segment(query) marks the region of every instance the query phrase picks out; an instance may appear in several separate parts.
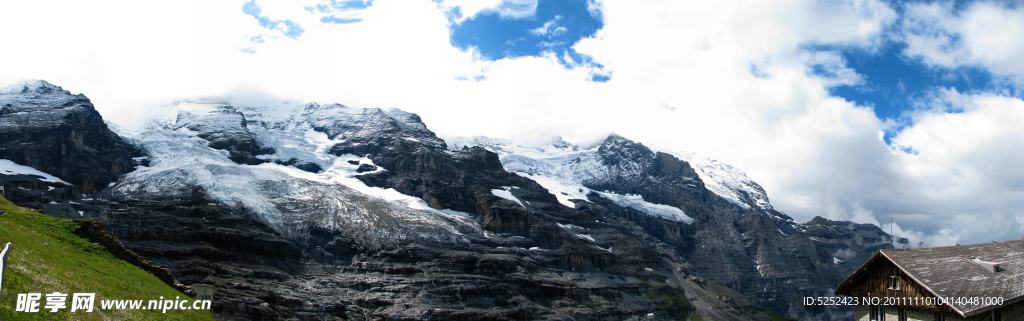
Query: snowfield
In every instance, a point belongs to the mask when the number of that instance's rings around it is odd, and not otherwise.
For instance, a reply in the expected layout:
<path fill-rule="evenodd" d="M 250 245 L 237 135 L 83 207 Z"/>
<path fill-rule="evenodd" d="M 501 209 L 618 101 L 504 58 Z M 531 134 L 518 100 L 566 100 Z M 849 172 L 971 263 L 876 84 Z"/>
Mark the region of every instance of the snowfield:
<path fill-rule="evenodd" d="M 642 196 L 629 194 L 623 195 L 607 192 L 596 192 L 601 196 L 610 200 L 619 206 L 636 209 L 649 215 L 659 217 L 670 220 L 691 224 L 695 221 L 688 216 L 681 209 L 671 206 L 651 203 L 643 200 Z"/>
<path fill-rule="evenodd" d="M 354 177 L 374 172 L 357 173 L 356 169 L 362 164 L 375 165 L 368 157 L 348 154 L 337 156 L 328 153 L 331 146 L 348 138 L 348 134 L 358 131 L 364 117 L 384 115 L 379 109 L 367 110 L 350 108 L 338 105 L 326 108 L 313 104 L 298 114 L 272 113 L 268 118 L 257 108 L 237 108 L 214 104 L 179 103 L 181 108 L 176 116 L 142 131 L 120 130 L 120 134 L 146 149 L 149 155 L 149 166 L 140 166 L 115 184 L 111 189 L 117 197 L 141 199 L 159 197 L 190 198 L 195 188 L 200 188 L 219 203 L 249 212 L 281 234 L 302 241 L 312 226 L 348 232 L 373 244 L 416 241 L 423 242 L 468 243 L 467 234 L 483 234 L 480 226 L 465 213 L 432 209 L 421 199 L 400 193 L 394 190 L 368 186 Z M 295 160 L 319 165 L 322 171 L 314 173 L 271 162 L 255 165 L 242 165 L 230 160 L 228 151 L 211 148 L 208 141 L 200 137 L 183 122 L 204 121 L 204 131 L 212 130 L 234 135 L 252 134 L 262 147 L 274 148 L 274 154 L 258 156 L 266 160 Z M 235 128 L 231 119 L 224 119 L 223 109 L 239 110 L 245 113 L 244 128 Z M 387 170 L 378 166 L 375 172 Z M 401 113 L 393 113 L 399 116 L 409 117 Z"/>
<path fill-rule="evenodd" d="M 441 146 L 444 142 L 425 134 L 430 133 L 417 115 L 394 109 L 387 110 L 350 108 L 339 104 L 277 107 L 233 107 L 217 103 L 179 102 L 169 106 L 175 113 L 146 129 L 133 131 L 113 126 L 118 133 L 149 151 L 149 165 L 137 168 L 111 187 L 115 195 L 126 198 L 166 197 L 189 198 L 198 187 L 220 204 L 250 212 L 281 234 L 301 240 L 311 227 L 343 230 L 376 243 L 409 240 L 466 244 L 470 235 L 483 236 L 482 228 L 467 213 L 431 208 L 421 199 L 388 189 L 366 186 L 356 176 L 388 170 L 374 164 L 366 155 L 334 155 L 329 152 L 333 146 L 346 140 L 377 137 L 382 123 L 397 126 L 404 132 L 402 139 L 430 146 Z M 695 221 L 680 208 L 646 201 L 640 196 L 590 190 L 583 183 L 598 181 L 614 175 L 641 175 L 630 168 L 611 168 L 601 163 L 597 146 L 576 146 L 556 138 L 542 144 L 520 145 L 508 140 L 477 136 L 453 138 L 447 141 L 448 148 L 456 151 L 468 146 L 480 146 L 497 153 L 505 170 L 533 180 L 553 194 L 561 205 L 574 208 L 575 202 L 588 201 L 587 194 L 595 193 L 619 205 L 661 218 L 691 224 Z M 741 207 L 771 209 L 765 192 L 742 172 L 730 166 L 693 153 L 663 151 L 689 163 L 711 191 Z M 258 165 L 240 165 L 228 150 L 211 148 L 217 140 L 233 142 L 257 141 L 259 148 L 272 148 L 272 152 L 256 156 Z M 492 194 L 526 207 L 513 193 L 511 187 L 490 190 Z M 1 170 L 22 171 L 0 162 Z M 360 166 L 377 169 L 370 172 L 357 172 Z M 309 164 L 305 167 L 284 165 Z"/>
<path fill-rule="evenodd" d="M 502 198 L 508 200 L 512 201 L 516 203 L 520 206 L 526 208 L 521 201 L 511 193 L 511 187 L 505 186 L 501 189 L 492 189 L 491 192 L 494 195 Z"/>
<path fill-rule="evenodd" d="M 446 140 L 450 149 L 457 150 L 471 146 L 479 146 L 498 154 L 505 170 L 533 180 L 554 194 L 560 203 L 568 207 L 575 207 L 575 200 L 587 201 L 587 194 L 594 192 L 624 207 L 634 208 L 650 215 L 692 224 L 693 219 L 685 214 L 681 209 L 666 205 L 647 202 L 637 195 L 621 195 L 605 191 L 593 191 L 583 185 L 583 182 L 596 181 L 609 176 L 609 168 L 602 165 L 597 153 L 598 146 L 578 146 L 567 143 L 556 137 L 548 141 L 532 144 L 518 144 L 510 140 L 476 136 L 451 138 Z M 776 216 L 765 191 L 742 171 L 731 166 L 692 152 L 658 150 L 689 163 L 709 190 L 730 202 L 745 209 L 754 206 L 779 219 L 793 221 L 789 218 Z M 628 170 L 617 173 L 626 176 L 632 175 Z"/>
<path fill-rule="evenodd" d="M 593 191 L 585 186 L 583 182 L 600 180 L 610 175 L 609 168 L 602 164 L 597 153 L 598 146 L 583 148 L 555 139 L 548 143 L 531 146 L 517 145 L 509 140 L 478 136 L 474 137 L 459 137 L 448 140 L 449 149 L 459 150 L 464 146 L 479 146 L 497 153 L 505 170 L 533 180 L 553 194 L 561 204 L 571 208 L 575 208 L 574 200 L 588 201 L 587 195 L 594 192 L 621 206 L 635 209 L 650 215 L 681 222 L 692 224 L 693 220 L 680 209 L 672 206 L 647 202 L 640 195 L 622 195 L 606 191 Z"/>
<path fill-rule="evenodd" d="M 4 159 L 0 159 L 0 174 L 7 175 L 29 175 L 40 176 L 39 180 L 41 181 L 55 183 L 62 183 L 70 186 L 70 184 L 52 175 L 27 166 L 20 165 L 9 160 Z"/>
<path fill-rule="evenodd" d="M 774 209 L 768 200 L 766 192 L 743 172 L 731 166 L 692 152 L 681 152 L 666 150 L 660 151 L 674 156 L 684 161 L 688 162 L 705 184 L 706 188 L 729 201 L 744 208 L 750 208 L 751 204 L 767 211 Z"/>

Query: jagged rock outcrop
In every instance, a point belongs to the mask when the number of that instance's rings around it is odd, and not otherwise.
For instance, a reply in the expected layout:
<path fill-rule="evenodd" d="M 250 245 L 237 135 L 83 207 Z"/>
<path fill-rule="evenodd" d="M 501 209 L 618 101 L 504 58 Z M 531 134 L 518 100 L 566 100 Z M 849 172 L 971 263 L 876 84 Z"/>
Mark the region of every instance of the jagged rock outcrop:
<path fill-rule="evenodd" d="M 620 229 L 635 237 L 664 244 L 664 250 L 678 256 L 692 272 L 736 290 L 778 313 L 804 319 L 827 319 L 849 313 L 844 307 L 807 310 L 798 299 L 804 296 L 824 296 L 861 262 L 887 243 L 889 237 L 876 226 L 831 221 L 821 218 L 800 224 L 771 206 L 763 189 L 740 171 L 725 164 L 689 153 L 652 150 L 641 144 L 614 134 L 594 146 L 582 147 L 569 145 L 557 138 L 549 143 L 530 146 L 513 145 L 511 141 L 478 137 L 452 139 L 458 147 L 481 146 L 501 154 L 501 161 L 506 169 L 542 183 L 554 194 L 562 196 L 563 204 L 595 216 L 637 225 L 635 229 Z"/>
<path fill-rule="evenodd" d="M 32 184 L 21 190 L 40 194 L 32 201 L 58 216 L 94 218 L 131 251 L 171 271 L 182 284 L 206 283 L 218 286 L 214 311 L 220 319 L 399 319 L 403 320 L 554 319 L 617 320 L 635 318 L 676 319 L 690 316 L 697 301 L 710 318 L 727 312 L 753 319 L 770 320 L 760 306 L 727 289 L 687 273 L 674 258 L 584 212 L 561 206 L 555 196 L 531 180 L 505 171 L 495 154 L 478 147 L 452 152 L 413 114 L 400 111 L 311 104 L 286 119 L 266 119 L 254 110 L 221 105 L 187 112 L 132 136 L 130 140 L 146 151 L 146 161 L 109 187 L 80 198 L 78 193 L 61 197 L 44 193 L 56 190 L 46 177 L 28 174 L 8 175 Z M 53 141 L 30 142 L 42 146 Z M 77 188 L 72 181 L 63 187 Z"/>
<path fill-rule="evenodd" d="M 169 270 L 184 284 L 205 283 L 218 286 L 214 311 L 220 319 L 392 319 L 396 320 L 559 319 L 599 320 L 688 318 L 694 311 L 712 320 L 739 316 L 753 320 L 771 320 L 746 294 L 765 302 L 753 288 L 818 282 L 812 274 L 835 270 L 819 261 L 845 244 L 819 246 L 795 235 L 775 235 L 783 230 L 835 232 L 846 227 L 829 223 L 804 227 L 761 207 L 741 206 L 708 190 L 697 169 L 679 158 L 615 136 L 561 168 L 548 168 L 522 157 L 517 169 L 493 151 L 478 147 L 450 149 L 414 114 L 399 110 L 308 104 L 286 114 L 266 107 L 187 102 L 194 107 L 142 132 L 127 133 L 134 147 L 105 127 L 106 135 L 81 135 L 80 144 L 122 160 L 145 152 L 145 161 L 122 169 L 91 157 L 66 159 L 64 168 L 90 167 L 114 185 L 96 185 L 97 180 L 67 180 L 66 184 L 36 174 L 0 175 L 23 181 L 26 201 L 46 209 L 51 215 L 94 218 L 128 249 Z M 40 84 L 9 91 L 21 108 L 56 120 L 79 112 L 93 116 L 86 122 L 50 122 L 77 134 L 96 130 L 103 121 L 87 101 Z M 578 187 L 556 191 L 534 176 L 563 169 L 582 178 Z M 32 134 L 17 142 L 36 150 L 59 151 L 63 137 Z M 10 132 L 34 132 L 38 127 L 4 114 L 0 123 L 11 119 Z M 561 141 L 550 147 L 567 155 L 587 150 Z M 787 273 L 771 284 L 762 273 Z M 854 229 L 866 242 L 871 243 L 870 231 Z M 43 172 L 60 173 L 64 169 L 47 167 Z M 789 264 L 777 257 L 791 255 Z"/>
<path fill-rule="evenodd" d="M 169 269 L 156 266 L 149 261 L 128 249 L 115 237 L 110 235 L 102 224 L 93 219 L 86 218 L 73 220 L 80 226 L 73 232 L 77 235 L 87 239 L 92 242 L 103 246 L 113 255 L 152 274 L 165 283 L 173 288 L 193 297 L 197 294 L 193 290 L 178 282 Z"/>
<path fill-rule="evenodd" d="M 555 205 L 556 199 L 533 181 L 504 171 L 496 155 L 480 148 L 451 152 L 430 132 L 412 115 L 398 111 L 356 110 L 334 105 L 337 122 L 354 121 L 344 126 L 320 126 L 322 120 L 301 118 L 281 129 L 249 127 L 260 136 L 286 135 L 297 130 L 312 138 L 321 132 L 326 140 L 320 141 L 336 158 L 319 177 L 326 180 L 335 175 L 350 175 L 369 186 L 334 184 L 280 174 L 282 167 L 252 167 L 226 162 L 223 154 L 207 151 L 210 146 L 165 132 L 152 132 L 136 139 L 153 154 L 150 167 L 134 172 L 96 198 L 76 205 L 102 222 L 130 248 L 175 271 L 182 281 L 220 284 L 215 313 L 224 318 L 268 319 L 287 318 L 317 319 L 330 317 L 409 319 L 528 319 L 557 316 L 598 319 L 620 319 L 641 315 L 687 316 L 693 309 L 685 304 L 668 304 L 644 295 L 667 280 L 681 284 L 690 281 L 673 270 L 670 262 L 648 252 L 642 244 L 611 229 L 589 233 L 597 242 L 574 236 L 554 222 L 597 227 L 590 216 Z M 375 186 L 392 189 L 423 199 L 428 209 L 407 208 L 354 191 Z M 195 166 L 160 157 L 162 148 L 197 157 Z M 676 286 L 656 290 L 666 298 L 685 296 L 685 291 Z M 323 161 L 284 150 L 266 157 L 295 156 L 306 162 Z M 495 195 L 494 190 L 509 188 L 521 204 Z M 598 246 L 637 248 L 617 255 Z M 633 256 L 643 257 L 648 271 L 631 264 Z M 276 204 L 262 212 L 255 206 L 265 199 Z M 324 111 L 312 104 L 305 109 L 306 115 Z M 238 202 L 232 205 L 218 194 Z M 237 189 L 226 177 L 239 182 Z M 336 205 L 332 211 L 316 212 Z"/>
<path fill-rule="evenodd" d="M 142 156 L 141 151 L 128 143 L 108 128 L 88 98 L 81 94 L 74 95 L 58 86 L 39 80 L 20 82 L 0 90 L 0 157 L 56 176 L 74 185 L 74 190 L 81 193 L 93 193 L 105 188 L 121 175 L 134 170 L 137 163 L 133 158 Z"/>
<path fill-rule="evenodd" d="M 244 114 L 229 106 L 220 106 L 213 111 L 199 115 L 188 112 L 179 113 L 173 127 L 175 131 L 183 128 L 197 132 L 196 136 L 209 141 L 209 146 L 216 149 L 229 151 L 229 159 L 240 164 L 256 165 L 266 162 L 255 156 L 275 153 L 272 148 L 261 147 L 256 140 L 255 134 L 248 130 L 247 121 Z"/>

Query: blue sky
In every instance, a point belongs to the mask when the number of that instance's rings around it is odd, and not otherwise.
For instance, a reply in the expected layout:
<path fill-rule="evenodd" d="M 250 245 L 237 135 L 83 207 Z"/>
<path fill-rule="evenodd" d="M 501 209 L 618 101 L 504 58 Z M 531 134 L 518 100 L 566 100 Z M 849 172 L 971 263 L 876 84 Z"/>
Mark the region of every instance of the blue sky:
<path fill-rule="evenodd" d="M 304 29 L 298 24 L 290 19 L 278 20 L 274 20 L 262 14 L 262 9 L 254 0 L 250 0 L 242 5 L 242 12 L 255 18 L 261 26 L 270 30 L 277 30 L 282 32 L 286 36 L 293 39 L 298 39 L 304 33 Z"/>
<path fill-rule="evenodd" d="M 871 108 L 879 119 L 893 120 L 893 126 L 885 132 L 885 143 L 891 143 L 890 139 L 909 123 L 907 114 L 923 107 L 922 102 L 926 101 L 940 89 L 953 89 L 961 93 L 998 92 L 1015 97 L 1020 97 L 1019 85 L 1008 84 L 995 76 L 985 67 L 975 64 L 948 66 L 929 64 L 924 57 L 916 56 L 907 52 L 908 45 L 902 33 L 929 33 L 949 37 L 948 47 L 960 46 L 960 35 L 928 25 L 917 24 L 907 21 L 916 19 L 907 15 L 907 6 L 913 4 L 936 4 L 945 6 L 951 16 L 959 15 L 976 1 L 887 1 L 889 5 L 901 16 L 884 33 L 879 45 L 868 48 L 841 45 L 823 46 L 808 46 L 808 50 L 831 50 L 839 52 L 846 65 L 860 76 L 861 81 L 854 84 L 843 84 L 829 88 L 831 94 Z M 817 75 L 829 76 L 829 70 L 812 68 Z M 957 112 L 957 108 L 948 108 L 948 112 Z"/>
<path fill-rule="evenodd" d="M 373 0 L 331 0 L 327 2 L 304 7 L 305 10 L 311 13 L 325 13 L 326 15 L 322 16 L 319 21 L 324 23 L 337 24 L 344 24 L 360 22 L 361 18 L 346 15 L 346 13 L 357 12 L 368 8 L 373 5 Z"/>
<path fill-rule="evenodd" d="M 257 50 L 254 45 L 264 43 L 267 38 L 274 37 L 276 31 L 288 38 L 298 41 L 306 30 L 299 23 L 290 19 L 273 18 L 263 13 L 263 8 L 254 0 L 250 0 L 242 4 L 241 12 L 255 19 L 266 31 L 250 37 L 251 43 L 238 49 L 243 52 L 249 54 L 255 54 Z M 372 6 L 374 0 L 330 0 L 303 7 L 303 9 L 311 14 L 319 16 L 319 22 L 327 24 L 347 24 L 361 22 L 362 20 L 359 16 L 359 12 Z"/>
<path fill-rule="evenodd" d="M 453 46 L 464 51 L 473 49 L 484 59 L 493 60 L 522 57 L 552 55 L 566 68 L 589 68 L 591 81 L 604 82 L 610 80 L 611 74 L 589 56 L 578 52 L 572 47 L 581 39 L 594 37 L 603 26 L 603 17 L 594 0 L 517 0 L 503 2 L 494 8 L 477 12 L 470 16 L 464 16 L 460 7 L 454 7 L 445 11 L 450 21 L 451 36 L 450 41 Z M 369 8 L 374 4 L 371 0 L 332 0 L 304 7 L 310 14 L 319 16 L 319 22 L 329 24 L 348 24 L 361 22 L 362 18 L 352 14 Z M 299 40 L 304 30 L 301 25 L 289 19 L 275 20 L 263 14 L 256 0 L 251 0 L 242 6 L 242 12 L 256 19 L 260 25 L 270 31 L 280 31 L 287 37 Z M 262 43 L 267 36 L 260 35 L 252 37 L 252 43 Z M 255 53 L 256 49 L 251 45 L 240 49 L 247 53 Z M 482 80 L 484 76 L 476 76 L 474 80 Z"/>
<path fill-rule="evenodd" d="M 458 5 L 444 10 L 449 19 L 451 45 L 463 51 L 473 50 L 486 60 L 510 59 L 551 55 L 567 68 L 585 68 L 590 70 L 590 81 L 605 82 L 612 78 L 612 72 L 588 55 L 579 53 L 573 46 L 582 39 L 595 37 L 604 25 L 604 18 L 600 8 L 594 0 L 510 0 L 501 2 L 495 7 L 465 15 Z M 922 58 L 906 54 L 907 45 L 898 35 L 903 29 L 912 28 L 901 23 L 906 17 L 906 4 L 911 3 L 936 3 L 933 1 L 914 1 L 910 2 L 887 2 L 896 13 L 905 15 L 889 26 L 879 45 L 868 48 L 839 44 L 806 46 L 805 50 L 838 52 L 846 66 L 861 77 L 859 82 L 835 85 L 829 88 L 830 94 L 873 109 L 878 118 L 891 121 L 893 126 L 887 129 L 884 138 L 886 143 L 907 124 L 906 113 L 921 107 L 920 102 L 940 88 L 951 88 L 963 93 L 999 90 L 1010 95 L 1019 96 L 1019 89 L 997 82 L 986 68 L 971 65 L 951 67 L 929 65 Z M 362 22 L 361 18 L 350 14 L 370 8 L 374 2 L 370 0 L 332 0 L 303 7 L 311 14 L 318 15 L 320 22 L 330 24 L 346 24 Z M 242 6 L 242 12 L 253 17 L 263 27 L 271 31 L 281 31 L 284 36 L 298 40 L 305 30 L 297 23 L 288 19 L 275 20 L 263 14 L 256 0 L 251 0 Z M 951 13 L 955 15 L 969 7 L 972 1 L 957 1 L 948 3 Z M 822 77 L 836 77 L 831 69 L 811 65 L 812 72 Z M 265 41 L 266 34 L 251 37 L 252 42 L 257 44 Z M 485 80 L 487 75 L 480 74 L 462 79 Z M 242 47 L 242 52 L 255 53 L 256 49 L 252 46 Z"/>
<path fill-rule="evenodd" d="M 978 92 L 996 89 L 997 85 L 992 82 L 992 75 L 986 69 L 975 66 L 965 66 L 954 68 L 945 68 L 928 66 L 918 58 L 908 57 L 903 52 L 907 44 L 896 42 L 887 42 L 877 51 L 867 51 L 859 48 L 840 50 L 842 57 L 848 66 L 861 76 L 862 81 L 856 84 L 840 85 L 830 88 L 830 94 L 846 99 L 859 105 L 870 107 L 880 119 L 892 119 L 895 126 L 886 131 L 885 139 L 888 144 L 892 135 L 908 124 L 904 113 L 920 108 L 919 101 L 928 97 L 938 88 L 953 88 L 962 93 Z M 815 73 L 827 76 L 827 71 L 815 68 Z"/>
<path fill-rule="evenodd" d="M 592 57 L 578 53 L 573 47 L 580 39 L 592 37 L 603 27 L 603 18 L 600 10 L 592 10 L 593 2 L 589 0 L 549 0 L 536 2 L 531 14 L 516 16 L 503 13 L 497 10 L 481 12 L 464 20 L 458 6 L 451 11 L 451 45 L 464 50 L 474 47 L 484 59 L 492 60 L 553 54 L 561 64 L 568 68 L 589 67 L 595 70 L 591 80 L 601 82 L 609 80 L 611 75 L 602 71 L 603 66 L 593 61 Z"/>

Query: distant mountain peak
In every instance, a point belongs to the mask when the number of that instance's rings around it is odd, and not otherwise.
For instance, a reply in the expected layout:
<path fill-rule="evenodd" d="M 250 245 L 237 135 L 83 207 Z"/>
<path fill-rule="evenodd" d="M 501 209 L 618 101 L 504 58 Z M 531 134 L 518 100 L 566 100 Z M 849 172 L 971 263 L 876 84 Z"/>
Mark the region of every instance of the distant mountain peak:
<path fill-rule="evenodd" d="M 619 149 L 626 148 L 639 149 L 645 151 L 650 151 L 650 149 L 640 143 L 619 135 L 614 133 L 612 133 L 604 140 L 600 146 L 600 148 L 608 148 Z"/>
<path fill-rule="evenodd" d="M 109 183 L 117 180 L 118 176 L 132 170 L 137 163 L 132 159 L 141 152 L 110 131 L 88 98 L 81 94 L 74 95 L 60 87 L 41 80 L 23 80 L 0 90 L 0 157 L 53 175 L 76 186 L 80 192 L 91 193 L 107 187 Z"/>
<path fill-rule="evenodd" d="M 54 85 L 44 80 L 36 79 L 29 79 L 27 80 L 21 80 L 13 84 L 0 89 L 0 95 L 38 94 L 45 94 L 62 93 L 67 95 L 71 95 L 68 91 L 59 86 Z"/>

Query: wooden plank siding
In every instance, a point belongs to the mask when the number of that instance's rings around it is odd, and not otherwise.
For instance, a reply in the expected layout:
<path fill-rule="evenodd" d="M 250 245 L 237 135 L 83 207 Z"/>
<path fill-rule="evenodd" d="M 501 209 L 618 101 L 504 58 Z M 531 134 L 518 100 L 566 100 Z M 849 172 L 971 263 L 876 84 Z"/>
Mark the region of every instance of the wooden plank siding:
<path fill-rule="evenodd" d="M 949 306 L 935 304 L 927 305 L 924 299 L 930 298 L 932 302 L 937 303 L 934 296 L 891 262 L 883 257 L 879 257 L 866 265 L 852 277 L 850 286 L 845 289 L 842 294 L 859 298 L 879 297 L 885 305 L 886 298 L 895 298 L 898 303 L 889 302 L 888 306 L 894 307 L 901 307 L 918 309 L 941 312 L 954 312 Z M 894 273 L 898 276 L 899 284 L 899 290 L 890 289 L 890 276 Z M 860 304 L 869 305 L 861 300 Z M 915 297 L 918 304 L 914 304 Z"/>
<path fill-rule="evenodd" d="M 1010 241 L 916 249 L 884 250 L 877 252 L 836 287 L 835 294 L 858 298 L 854 313 L 857 321 L 871 320 L 870 312 L 874 309 L 873 305 L 885 305 L 886 321 L 899 319 L 895 316 L 902 310 L 906 312 L 907 321 L 935 321 L 937 314 L 942 314 L 947 321 L 1024 321 L 1024 285 L 1024 264 L 1024 239 Z M 899 290 L 891 289 L 891 278 L 894 274 L 899 282 Z M 951 300 L 945 304 L 938 302 L 935 294 L 944 296 Z M 865 299 L 880 298 L 880 303 Z M 988 299 L 999 298 L 996 302 Z"/>

